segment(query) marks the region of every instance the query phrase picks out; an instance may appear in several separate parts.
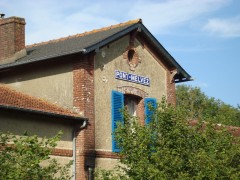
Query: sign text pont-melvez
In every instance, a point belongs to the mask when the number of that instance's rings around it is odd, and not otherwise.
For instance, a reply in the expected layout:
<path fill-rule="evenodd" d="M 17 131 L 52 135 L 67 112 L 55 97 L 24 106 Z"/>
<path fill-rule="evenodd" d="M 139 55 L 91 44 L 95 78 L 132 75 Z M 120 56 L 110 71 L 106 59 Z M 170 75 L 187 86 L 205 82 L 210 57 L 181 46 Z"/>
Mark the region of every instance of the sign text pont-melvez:
<path fill-rule="evenodd" d="M 129 73 L 117 70 L 115 70 L 115 78 L 118 79 L 127 81 L 140 84 L 147 86 L 150 86 L 150 79 L 147 77 L 141 76 L 134 74 Z"/>

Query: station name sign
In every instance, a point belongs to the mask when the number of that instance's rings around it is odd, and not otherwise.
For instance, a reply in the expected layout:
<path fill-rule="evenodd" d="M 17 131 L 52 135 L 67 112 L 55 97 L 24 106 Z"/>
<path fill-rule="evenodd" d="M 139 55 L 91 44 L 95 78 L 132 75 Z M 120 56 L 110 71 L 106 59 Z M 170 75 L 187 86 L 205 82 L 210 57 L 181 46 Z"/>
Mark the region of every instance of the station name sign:
<path fill-rule="evenodd" d="M 134 74 L 129 73 L 117 70 L 115 70 L 115 78 L 118 79 L 127 81 L 131 82 L 136 83 L 147 86 L 150 86 L 150 79 L 147 77 L 141 76 Z"/>

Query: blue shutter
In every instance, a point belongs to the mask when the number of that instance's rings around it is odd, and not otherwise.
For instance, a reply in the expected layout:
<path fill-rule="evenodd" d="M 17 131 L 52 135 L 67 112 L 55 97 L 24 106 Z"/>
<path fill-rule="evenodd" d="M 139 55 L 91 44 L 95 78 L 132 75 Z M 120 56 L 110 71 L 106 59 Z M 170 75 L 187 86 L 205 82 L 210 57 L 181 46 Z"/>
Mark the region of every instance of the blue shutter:
<path fill-rule="evenodd" d="M 112 91 L 112 151 L 115 152 L 119 152 L 120 150 L 121 149 L 117 146 L 117 142 L 115 140 L 114 134 L 115 130 L 117 127 L 117 123 L 119 122 L 123 122 L 123 116 L 120 110 L 123 108 L 124 104 L 124 97 L 122 93 L 116 91 Z"/>
<path fill-rule="evenodd" d="M 145 98 L 144 100 L 145 114 L 146 118 L 145 123 L 147 124 L 151 121 L 151 117 L 153 113 L 152 109 L 149 109 L 149 106 L 153 106 L 151 107 L 156 108 L 157 106 L 157 102 L 155 98 Z"/>

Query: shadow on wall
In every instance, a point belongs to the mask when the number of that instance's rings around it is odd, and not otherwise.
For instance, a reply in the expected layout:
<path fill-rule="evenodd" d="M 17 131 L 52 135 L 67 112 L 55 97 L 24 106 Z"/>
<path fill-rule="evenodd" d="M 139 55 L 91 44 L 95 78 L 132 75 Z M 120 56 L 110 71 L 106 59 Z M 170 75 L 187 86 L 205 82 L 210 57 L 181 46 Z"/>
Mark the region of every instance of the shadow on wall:
<path fill-rule="evenodd" d="M 27 113 L 22 113 L 10 111 L 1 111 L 0 114 L 0 131 L 3 132 L 8 132 L 12 133 L 16 135 L 23 135 L 26 131 L 30 135 L 37 135 L 40 137 L 44 137 L 49 138 L 54 136 L 60 131 L 64 132 L 61 138 L 62 141 L 72 141 L 72 138 L 73 126 L 66 124 L 65 122 L 61 123 L 61 119 L 59 119 L 52 117 L 52 118 L 44 116 L 35 115 Z"/>

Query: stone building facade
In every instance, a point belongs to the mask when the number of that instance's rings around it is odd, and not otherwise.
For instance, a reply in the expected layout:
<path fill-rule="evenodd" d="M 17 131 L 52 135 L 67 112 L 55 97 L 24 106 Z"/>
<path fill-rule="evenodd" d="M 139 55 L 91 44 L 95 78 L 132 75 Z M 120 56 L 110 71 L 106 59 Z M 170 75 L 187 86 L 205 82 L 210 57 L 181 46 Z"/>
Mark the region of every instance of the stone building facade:
<path fill-rule="evenodd" d="M 191 76 L 187 73 L 155 38 L 142 23 L 141 19 L 134 20 L 92 31 L 46 42 L 25 46 L 25 19 L 16 17 L 0 18 L 0 85 L 7 93 L 12 92 L 11 96 L 24 104 L 4 98 L 5 94 L 0 94 L 0 108 L 13 112 L 16 116 L 1 110 L 0 115 L 0 131 L 11 131 L 20 134 L 27 126 L 32 133 L 42 136 L 49 135 L 58 130 L 64 129 L 65 134 L 56 151 L 61 151 L 59 159 L 63 157 L 74 160 L 73 174 L 75 179 L 89 179 L 92 168 L 112 168 L 118 160 L 117 148 L 112 134 L 119 117 L 119 107 L 126 107 L 131 114 L 139 117 L 139 123 L 147 123 L 146 117 L 148 112 L 147 103 L 157 104 L 165 95 L 169 103 L 175 104 L 175 83 L 191 80 Z M 14 126 L 15 122 L 19 126 Z M 40 103 L 44 105 L 35 105 Z"/>

